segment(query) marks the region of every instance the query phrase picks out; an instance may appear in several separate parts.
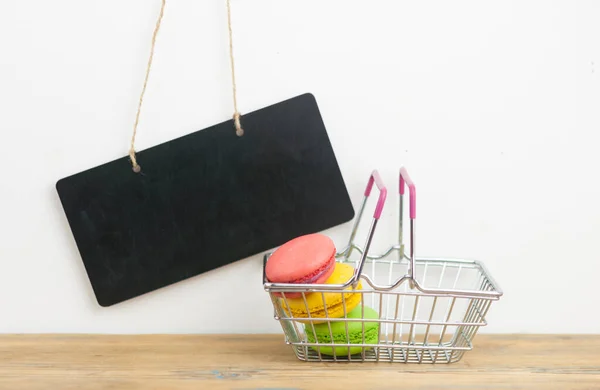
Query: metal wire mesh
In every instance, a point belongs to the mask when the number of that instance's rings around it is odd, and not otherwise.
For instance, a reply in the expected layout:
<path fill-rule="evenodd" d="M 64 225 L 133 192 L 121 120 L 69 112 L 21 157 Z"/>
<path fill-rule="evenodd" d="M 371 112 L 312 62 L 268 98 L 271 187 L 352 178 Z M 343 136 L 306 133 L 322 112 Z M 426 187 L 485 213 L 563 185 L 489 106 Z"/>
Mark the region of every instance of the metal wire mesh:
<path fill-rule="evenodd" d="M 310 330 L 314 335 L 314 326 L 321 323 L 320 319 L 313 321 L 290 316 L 289 304 L 284 291 L 281 297 L 275 296 L 275 291 L 270 293 L 275 311 L 275 319 L 280 321 L 287 343 L 291 345 L 299 360 L 312 361 L 386 361 L 416 363 L 447 363 L 459 361 L 465 352 L 472 349 L 472 341 L 480 327 L 486 325 L 485 316 L 492 302 L 500 297 L 476 297 L 458 294 L 438 294 L 424 293 L 405 282 L 392 291 L 378 291 L 363 281 L 363 288 L 351 292 L 361 294 L 361 305 L 373 308 L 380 314 L 378 319 L 359 318 L 355 319 L 346 318 L 347 309 L 342 318 L 328 318 L 329 327 L 336 322 L 345 323 L 347 343 L 334 342 L 324 343 L 314 338 L 309 341 Z M 473 261 L 446 259 L 416 259 L 416 274 L 422 275 L 419 281 L 423 286 L 447 290 L 453 289 L 476 292 L 495 292 L 494 284 L 481 264 Z M 390 283 L 406 273 L 408 260 L 399 261 L 387 258 L 376 260 L 368 260 L 365 268 L 375 283 Z M 378 323 L 377 344 L 351 343 L 347 328 L 348 322 Z M 341 347 L 360 348 L 360 353 L 339 355 L 335 351 Z M 333 350 L 333 355 L 326 355 L 319 352 L 323 346 Z M 313 290 L 312 294 L 325 294 L 325 290 Z M 342 292 L 343 303 L 350 292 Z M 299 290 L 305 299 L 307 292 Z M 299 319 L 307 323 L 298 323 Z"/>

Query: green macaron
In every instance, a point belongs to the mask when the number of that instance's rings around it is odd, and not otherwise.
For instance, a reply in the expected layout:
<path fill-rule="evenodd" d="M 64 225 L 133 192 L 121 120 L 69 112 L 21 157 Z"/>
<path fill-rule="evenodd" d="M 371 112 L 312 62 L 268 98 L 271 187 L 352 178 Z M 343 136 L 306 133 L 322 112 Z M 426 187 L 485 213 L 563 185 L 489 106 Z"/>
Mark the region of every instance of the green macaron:
<path fill-rule="evenodd" d="M 313 328 L 310 324 L 304 325 L 308 343 L 315 343 L 315 332 L 317 341 L 326 345 L 320 346 L 312 346 L 311 348 L 315 350 L 320 350 L 320 354 L 333 356 L 335 351 L 336 356 L 351 355 L 361 353 L 363 347 L 357 346 L 344 346 L 332 348 L 331 343 L 332 336 L 335 344 L 354 344 L 377 344 L 379 333 L 379 322 L 351 321 L 331 321 L 314 325 L 314 333 Z M 359 305 L 347 313 L 346 318 L 357 319 L 363 318 L 366 320 L 371 319 L 378 319 L 379 315 L 376 311 L 364 305 L 364 318 L 363 316 L 363 306 Z M 348 337 L 346 337 L 346 322 L 347 326 Z M 329 326 L 331 324 L 331 333 Z M 363 323 L 364 325 L 364 334 L 363 331 Z"/>

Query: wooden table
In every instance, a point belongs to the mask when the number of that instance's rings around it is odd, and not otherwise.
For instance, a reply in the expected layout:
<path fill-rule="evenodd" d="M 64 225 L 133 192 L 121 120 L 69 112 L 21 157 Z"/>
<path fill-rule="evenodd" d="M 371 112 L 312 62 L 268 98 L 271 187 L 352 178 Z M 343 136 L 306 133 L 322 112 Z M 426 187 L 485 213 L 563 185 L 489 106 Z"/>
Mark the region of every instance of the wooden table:
<path fill-rule="evenodd" d="M 448 365 L 426 365 L 395 363 L 305 363 L 297 360 L 290 347 L 284 344 L 281 335 L 150 335 L 128 336 L 64 335 L 0 335 L 0 389 L 244 389 L 251 390 L 346 389 L 360 390 L 367 389 L 571 389 L 600 389 L 600 336 L 482 335 L 476 336 L 474 350 L 466 354 L 462 361 Z"/>

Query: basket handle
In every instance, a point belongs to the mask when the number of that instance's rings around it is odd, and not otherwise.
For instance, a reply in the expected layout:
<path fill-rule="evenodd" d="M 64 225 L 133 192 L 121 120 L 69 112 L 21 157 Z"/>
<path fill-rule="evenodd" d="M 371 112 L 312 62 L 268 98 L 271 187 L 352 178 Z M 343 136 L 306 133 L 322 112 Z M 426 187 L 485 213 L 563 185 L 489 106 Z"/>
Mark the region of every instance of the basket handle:
<path fill-rule="evenodd" d="M 381 216 L 387 196 L 387 189 L 377 170 L 373 170 L 371 174 L 364 194 L 365 196 L 358 218 L 356 220 L 351 236 L 348 248 L 347 256 L 349 256 L 358 227 L 367 200 L 370 195 L 374 182 L 379 190 L 379 198 L 374 213 L 372 222 L 368 232 L 366 242 L 362 252 L 361 257 L 357 266 L 355 269 L 353 277 L 351 280 L 353 287 L 356 287 L 360 279 L 362 272 L 376 228 L 378 222 Z"/>
<path fill-rule="evenodd" d="M 364 193 L 365 197 L 369 197 L 374 183 L 375 183 L 379 191 L 379 196 L 377 204 L 375 210 L 373 218 L 378 219 L 380 218 L 386 199 L 387 195 L 387 189 L 384 184 L 377 170 L 374 170 L 371 174 L 366 188 Z"/>
<path fill-rule="evenodd" d="M 403 228 L 404 198 L 407 186 L 409 191 L 409 209 L 410 231 L 409 239 L 410 241 L 410 253 L 408 269 L 406 274 L 398 278 L 395 282 L 390 285 L 376 285 L 373 281 L 367 274 L 365 278 L 372 287 L 378 291 L 391 291 L 407 279 L 412 289 L 419 284 L 415 279 L 415 231 L 416 209 L 416 187 L 405 167 L 401 167 L 399 174 L 399 192 L 400 196 L 399 211 L 399 241 L 401 258 L 404 258 Z M 368 246 L 364 251 L 360 269 L 362 270 L 362 263 L 368 252 Z M 393 249 L 398 248 L 398 246 L 394 246 L 385 254 L 387 255 Z M 423 291 L 422 287 L 417 287 Z M 358 274 L 360 278 L 360 271 Z"/>
<path fill-rule="evenodd" d="M 405 192 L 405 183 L 409 189 L 409 197 L 410 219 L 416 219 L 416 188 L 414 183 L 410 177 L 405 167 L 400 168 L 399 183 L 399 192 L 402 197 Z"/>
<path fill-rule="evenodd" d="M 363 213 L 374 184 L 376 185 L 380 193 L 373 217 L 375 221 L 380 219 L 387 196 L 387 189 L 378 171 L 377 170 L 373 170 L 368 180 L 366 188 L 364 192 L 364 197 L 360 208 L 355 219 L 347 246 L 341 252 L 347 259 L 354 249 L 358 249 L 359 248 L 353 243 L 363 216 Z"/>
<path fill-rule="evenodd" d="M 404 202 L 405 187 L 407 186 L 409 190 L 409 208 L 410 230 L 409 240 L 410 242 L 410 249 L 409 266 L 407 275 L 412 288 L 415 277 L 415 230 L 416 208 L 416 187 L 405 167 L 401 167 L 399 175 L 400 212 L 399 213 L 399 241 L 401 249 L 401 255 L 404 256 L 403 226 Z"/>

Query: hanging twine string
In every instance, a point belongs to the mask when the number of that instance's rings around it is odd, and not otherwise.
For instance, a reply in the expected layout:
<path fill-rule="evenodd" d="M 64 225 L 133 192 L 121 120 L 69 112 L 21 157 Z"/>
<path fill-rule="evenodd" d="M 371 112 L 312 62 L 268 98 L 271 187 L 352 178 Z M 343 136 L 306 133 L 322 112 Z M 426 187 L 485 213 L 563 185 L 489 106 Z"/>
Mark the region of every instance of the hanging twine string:
<path fill-rule="evenodd" d="M 229 49 L 231 69 L 232 86 L 233 92 L 233 97 L 234 113 L 233 117 L 237 136 L 243 136 L 244 132 L 240 122 L 240 114 L 238 110 L 237 101 L 237 91 L 235 75 L 235 68 L 233 52 L 233 44 L 231 16 L 231 11 L 230 0 L 227 0 L 228 32 L 229 30 Z"/>
<path fill-rule="evenodd" d="M 162 0 L 160 11 L 153 34 L 151 44 L 150 54 L 147 65 L 146 73 L 141 94 L 139 98 L 138 107 L 134 124 L 129 153 L 134 172 L 138 173 L 141 169 L 137 162 L 134 145 L 138 126 L 141 109 L 149 77 L 153 59 L 156 39 L 162 20 L 166 3 L 166 0 Z"/>
<path fill-rule="evenodd" d="M 145 77 L 142 90 L 139 99 L 137 111 L 135 119 L 129 152 L 129 156 L 132 164 L 132 168 L 134 172 L 139 173 L 141 168 L 137 161 L 134 145 L 144 96 L 146 90 L 151 69 L 154 55 L 156 40 L 162 21 L 166 4 L 166 0 L 161 0 L 161 7 L 154 31 L 152 37 L 150 53 L 147 65 Z M 237 99 L 233 52 L 232 31 L 230 4 L 230 0 L 227 0 L 228 27 L 229 33 L 229 44 L 232 82 L 233 88 L 233 95 L 234 113 L 233 117 L 237 135 L 242 136 L 244 132 L 240 122 L 240 114 L 237 107 Z"/>

